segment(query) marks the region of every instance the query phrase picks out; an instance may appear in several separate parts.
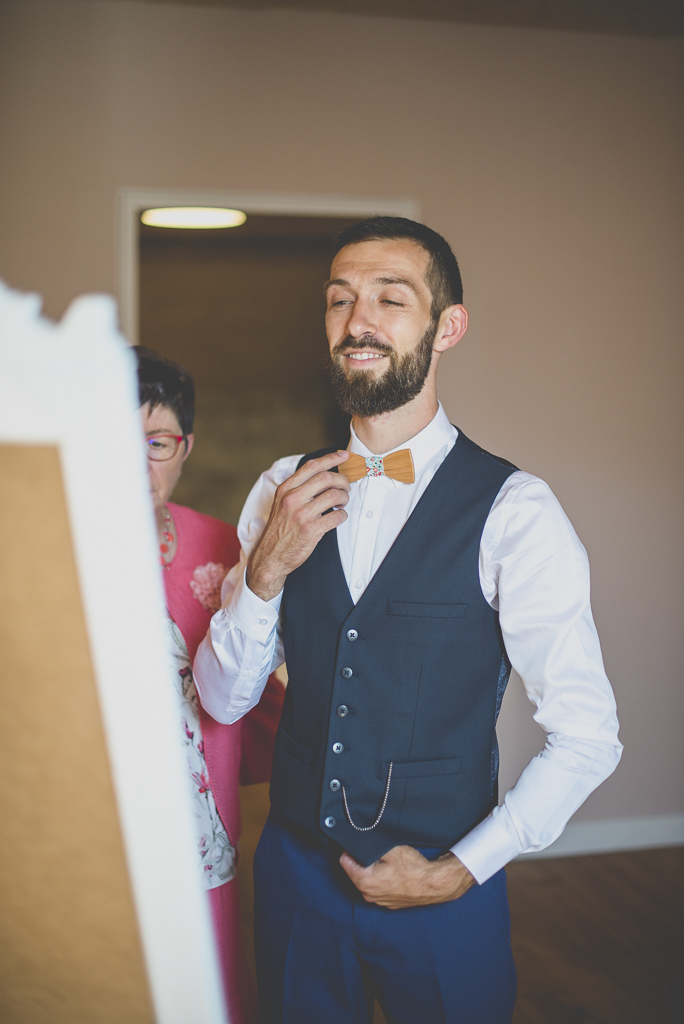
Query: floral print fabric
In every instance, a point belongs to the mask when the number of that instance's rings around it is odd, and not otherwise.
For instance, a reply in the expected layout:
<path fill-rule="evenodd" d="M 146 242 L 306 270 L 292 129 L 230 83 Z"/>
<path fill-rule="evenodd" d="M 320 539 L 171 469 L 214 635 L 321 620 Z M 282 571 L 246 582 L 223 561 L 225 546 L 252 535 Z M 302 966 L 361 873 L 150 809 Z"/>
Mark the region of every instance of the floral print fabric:
<path fill-rule="evenodd" d="M 186 754 L 192 789 L 192 802 L 196 825 L 198 859 L 202 888 L 212 889 L 225 883 L 234 877 L 236 872 L 235 851 L 231 844 L 226 830 L 218 813 L 207 770 L 199 716 L 198 702 L 188 650 L 182 635 L 174 622 L 168 618 L 169 646 L 172 663 L 174 688 L 178 701 L 179 716 L 181 727 L 181 738 Z"/>
<path fill-rule="evenodd" d="M 366 466 L 366 475 L 372 477 L 380 477 L 385 475 L 383 458 L 379 456 L 373 456 L 365 458 Z"/>
<path fill-rule="evenodd" d="M 214 614 L 221 606 L 221 590 L 222 584 L 228 570 L 225 566 L 220 563 L 209 562 L 205 565 L 197 566 L 193 573 L 193 579 L 188 583 L 194 596 L 204 608 Z"/>

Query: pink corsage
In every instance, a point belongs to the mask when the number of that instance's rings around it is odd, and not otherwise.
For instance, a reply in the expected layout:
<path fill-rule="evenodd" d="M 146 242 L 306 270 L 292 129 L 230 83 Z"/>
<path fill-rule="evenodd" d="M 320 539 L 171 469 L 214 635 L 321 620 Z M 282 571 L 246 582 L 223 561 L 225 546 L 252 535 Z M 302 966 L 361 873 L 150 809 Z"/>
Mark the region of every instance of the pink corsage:
<path fill-rule="evenodd" d="M 228 570 L 221 563 L 209 563 L 203 566 L 198 566 L 193 573 L 193 578 L 189 584 L 194 596 L 206 610 L 215 613 L 221 606 L 221 587 Z"/>

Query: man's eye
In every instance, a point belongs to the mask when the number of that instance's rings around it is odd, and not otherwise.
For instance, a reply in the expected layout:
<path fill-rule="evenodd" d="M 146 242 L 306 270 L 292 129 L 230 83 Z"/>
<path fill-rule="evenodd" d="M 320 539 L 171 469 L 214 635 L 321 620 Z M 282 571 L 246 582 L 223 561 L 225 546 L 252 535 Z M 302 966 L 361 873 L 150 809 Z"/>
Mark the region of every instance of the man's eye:
<path fill-rule="evenodd" d="M 382 300 L 384 304 L 386 304 L 400 307 L 404 305 L 404 304 L 395 300 L 387 299 L 383 299 L 385 300 Z"/>

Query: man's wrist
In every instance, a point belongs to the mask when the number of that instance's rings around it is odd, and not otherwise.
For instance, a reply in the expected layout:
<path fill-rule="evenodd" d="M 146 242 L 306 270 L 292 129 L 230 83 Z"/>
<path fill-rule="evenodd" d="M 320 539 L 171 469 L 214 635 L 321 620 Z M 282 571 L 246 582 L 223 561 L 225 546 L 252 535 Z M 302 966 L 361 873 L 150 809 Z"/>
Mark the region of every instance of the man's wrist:
<path fill-rule="evenodd" d="M 246 582 L 246 572 L 243 572 L 237 584 L 229 606 L 224 609 L 224 616 L 229 628 L 235 627 L 251 639 L 263 644 L 270 643 L 271 634 L 277 625 L 282 597 L 282 593 L 270 602 L 265 602 L 251 591 Z"/>
<path fill-rule="evenodd" d="M 482 884 L 495 874 L 508 863 L 520 854 L 521 848 L 515 827 L 505 803 L 477 825 L 451 848 L 451 852 L 467 867 L 478 883 Z"/>
<path fill-rule="evenodd" d="M 446 902 L 460 897 L 470 888 L 476 884 L 476 879 L 456 855 L 450 851 L 431 863 L 441 869 L 443 880 L 443 891 L 449 894 L 444 897 Z"/>
<path fill-rule="evenodd" d="M 257 570 L 255 572 L 249 564 L 246 571 L 245 580 L 246 584 L 250 591 L 265 602 L 269 602 L 279 595 L 283 589 L 287 575 L 277 576 Z"/>

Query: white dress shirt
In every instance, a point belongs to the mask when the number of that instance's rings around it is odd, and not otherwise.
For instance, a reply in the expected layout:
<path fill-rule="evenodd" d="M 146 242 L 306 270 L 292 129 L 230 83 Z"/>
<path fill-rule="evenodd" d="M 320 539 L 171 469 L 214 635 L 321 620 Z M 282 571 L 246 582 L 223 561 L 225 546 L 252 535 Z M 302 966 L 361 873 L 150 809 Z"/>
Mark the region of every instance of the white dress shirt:
<path fill-rule="evenodd" d="M 533 717 L 548 735 L 543 750 L 529 763 L 500 806 L 451 848 L 480 884 L 520 853 L 544 849 L 560 835 L 568 820 L 589 795 L 616 767 L 621 754 L 614 697 L 604 670 L 600 646 L 590 608 L 589 568 L 586 552 L 553 493 L 542 480 L 517 470 L 503 483 L 485 523 L 479 553 L 479 581 L 487 602 L 499 612 L 501 630 L 510 661 L 521 677 L 529 700 L 537 707 Z M 258 702 L 270 672 L 283 662 L 283 647 L 278 625 L 282 593 L 269 602 L 262 601 L 245 584 L 245 568 L 249 555 L 265 526 L 277 486 L 295 471 L 300 455 L 278 460 L 257 482 L 246 501 L 237 530 L 243 550 L 240 563 L 231 570 L 223 583 L 223 607 L 215 614 L 195 661 L 195 680 L 204 707 L 216 720 L 229 724 L 239 719 Z M 458 433 L 440 406 L 432 422 L 401 448 L 411 448 L 416 482 L 407 485 L 387 477 L 365 477 L 351 485 L 346 521 L 336 529 L 341 563 L 354 603 L 360 598 L 442 462 L 454 446 Z M 365 458 L 372 454 L 352 431 L 349 449 Z"/>

